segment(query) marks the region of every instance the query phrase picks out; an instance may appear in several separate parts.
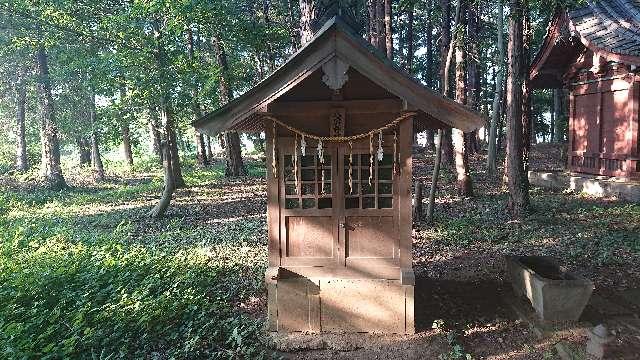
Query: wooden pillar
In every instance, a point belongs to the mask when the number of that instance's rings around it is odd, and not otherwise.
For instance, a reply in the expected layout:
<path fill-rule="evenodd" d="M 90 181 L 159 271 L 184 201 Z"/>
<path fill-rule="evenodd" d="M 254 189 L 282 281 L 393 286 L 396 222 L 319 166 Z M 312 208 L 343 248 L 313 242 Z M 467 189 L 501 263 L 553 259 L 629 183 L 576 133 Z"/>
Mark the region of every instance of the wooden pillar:
<path fill-rule="evenodd" d="M 628 104 L 630 112 L 629 116 L 631 125 L 629 130 L 630 132 L 631 150 L 629 155 L 636 160 L 629 160 L 627 163 L 627 177 L 633 177 L 640 178 L 640 160 L 638 159 L 640 156 L 640 142 L 639 144 L 640 132 L 640 75 L 636 75 L 635 80 L 631 85 L 629 92 L 629 104 Z"/>
<path fill-rule="evenodd" d="M 413 119 L 411 118 L 401 122 L 398 137 L 399 146 L 400 172 L 400 177 L 398 182 L 399 206 L 399 235 L 400 265 L 403 276 L 412 277 L 412 275 L 405 275 L 405 271 L 411 271 L 412 263 L 412 239 L 411 235 L 412 223 L 412 199 L 411 194 L 412 172 L 412 157 L 411 153 L 413 126 Z M 412 283 L 406 284 L 403 278 L 403 285 L 413 285 L 413 279 L 407 279 Z"/>
<path fill-rule="evenodd" d="M 278 180 L 274 174 L 272 166 L 273 154 L 273 129 L 271 121 L 265 121 L 265 133 L 266 147 L 265 151 L 266 159 L 267 205 L 268 248 L 268 259 L 269 263 L 267 271 L 265 273 L 265 282 L 268 293 L 268 316 L 267 327 L 269 331 L 277 331 L 278 326 L 277 303 L 277 279 L 281 259 L 280 254 L 280 220 L 279 191 Z"/>
<path fill-rule="evenodd" d="M 573 151 L 574 147 L 574 137 L 573 135 L 574 131 L 575 109 L 575 100 L 574 89 L 570 89 L 569 102 L 569 107 L 568 130 L 568 139 L 567 160 L 566 158 L 567 164 L 567 170 L 574 171 L 572 164 Z"/>

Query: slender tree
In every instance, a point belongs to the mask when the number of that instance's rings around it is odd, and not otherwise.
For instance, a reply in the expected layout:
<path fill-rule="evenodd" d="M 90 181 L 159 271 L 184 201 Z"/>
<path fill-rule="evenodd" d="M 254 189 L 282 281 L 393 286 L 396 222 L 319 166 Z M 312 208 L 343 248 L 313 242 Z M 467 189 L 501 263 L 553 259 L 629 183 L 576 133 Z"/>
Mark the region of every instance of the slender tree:
<path fill-rule="evenodd" d="M 409 74 L 413 74 L 413 61 L 415 52 L 414 47 L 414 11 L 415 5 L 412 1 L 408 6 L 407 13 L 407 20 L 408 22 L 405 42 L 407 47 L 407 52 L 405 62 L 405 69 Z"/>
<path fill-rule="evenodd" d="M 554 141 L 559 143 L 564 141 L 564 135 L 562 129 L 562 119 L 563 115 L 562 108 L 563 101 L 562 100 L 562 93 L 563 93 L 561 89 L 553 89 L 553 103 L 554 107 L 553 111 L 555 120 L 553 126 L 554 124 Z"/>
<path fill-rule="evenodd" d="M 295 6 L 293 0 L 287 0 L 287 9 L 288 11 L 287 16 L 288 28 L 291 44 L 294 51 L 300 47 L 300 42 L 301 38 L 300 37 L 301 33 L 299 27 L 299 22 L 294 21 L 295 17 Z"/>
<path fill-rule="evenodd" d="M 160 129 L 161 125 L 157 109 L 154 107 L 150 106 L 148 110 L 149 117 L 148 122 L 149 132 L 151 139 L 151 152 L 157 156 L 161 164 L 163 163 L 163 155 L 161 147 L 161 133 Z"/>
<path fill-rule="evenodd" d="M 426 85 L 433 90 L 434 85 L 433 76 L 434 59 L 433 38 L 433 18 L 432 14 L 433 8 L 433 0 L 426 0 L 426 16 L 425 33 L 426 61 Z M 435 144 L 434 140 L 435 132 L 429 128 L 426 132 L 426 146 L 427 150 L 435 151 Z"/>
<path fill-rule="evenodd" d="M 480 31 L 478 11 L 479 2 L 475 1 L 468 4 L 467 9 L 467 20 L 465 46 L 466 51 L 465 62 L 467 70 L 466 101 L 467 106 L 472 109 L 479 112 L 480 108 L 481 82 L 479 61 L 479 47 Z M 467 145 L 466 149 L 470 154 L 479 151 L 479 130 L 478 129 L 465 134 Z"/>
<path fill-rule="evenodd" d="M 495 175 L 497 172 L 497 137 L 498 123 L 501 116 L 501 100 L 503 96 L 503 82 L 504 74 L 502 65 L 504 57 L 504 42 L 503 38 L 504 16 L 504 8 L 502 0 L 498 2 L 497 19 L 497 49 L 498 49 L 496 62 L 497 72 L 496 74 L 495 89 L 492 108 L 492 112 L 488 142 L 488 147 L 487 170 L 490 175 Z"/>
<path fill-rule="evenodd" d="M 27 146 L 25 132 L 26 99 L 26 71 L 21 66 L 17 72 L 17 79 L 15 87 L 16 99 L 16 169 L 20 172 L 24 172 L 28 170 Z"/>
<path fill-rule="evenodd" d="M 225 176 L 232 177 L 245 176 L 247 171 L 242 159 L 240 138 L 237 131 L 225 131 L 224 138 L 226 158 Z M 219 95 L 222 103 L 225 104 L 231 100 L 233 95 L 229 84 L 228 73 L 228 63 L 224 46 L 219 36 L 214 36 L 213 43 L 216 55 L 217 63 L 221 71 L 219 82 Z"/>
<path fill-rule="evenodd" d="M 509 193 L 508 210 L 512 217 L 521 218 L 526 214 L 529 204 L 529 192 L 524 163 L 524 150 L 523 107 L 523 99 L 522 95 L 524 79 L 523 32 L 524 8 L 525 4 L 523 0 L 510 0 L 509 5 L 510 9 L 509 30 L 508 59 L 507 102 L 507 145 L 506 174 Z"/>
<path fill-rule="evenodd" d="M 466 196 L 473 196 L 473 189 L 472 180 L 469 171 L 469 155 L 468 142 L 466 138 L 465 133 L 461 130 L 453 128 L 452 131 L 452 137 L 455 154 L 455 166 L 457 178 L 457 186 L 459 194 Z M 456 101 L 462 104 L 467 104 L 467 81 L 465 65 L 466 60 L 464 32 L 457 28 L 455 35 L 455 57 L 456 61 L 455 76 L 456 90 L 455 88 L 456 97 Z M 464 8 L 466 13 L 466 5 Z"/>
<path fill-rule="evenodd" d="M 201 166 L 206 166 L 208 161 L 206 152 L 204 135 L 197 131 L 195 131 L 195 140 L 197 164 Z M 200 119 L 203 115 L 201 106 L 199 100 L 199 84 L 191 84 L 192 88 L 191 97 L 192 95 L 191 106 L 192 108 L 194 121 Z M 193 63 L 195 61 L 194 48 L 194 38 L 192 29 L 190 27 L 187 31 L 187 48 L 189 60 Z"/>
<path fill-rule="evenodd" d="M 170 204 L 173 193 L 178 185 L 176 181 L 176 169 L 180 169 L 174 163 L 175 158 L 172 150 L 174 146 L 177 148 L 175 132 L 175 127 L 169 93 L 170 89 L 168 75 L 166 74 L 167 64 L 167 56 L 163 42 L 163 34 L 159 19 L 155 19 L 152 23 L 154 34 L 155 49 L 154 53 L 154 57 L 159 80 L 159 108 L 160 116 L 164 133 L 164 139 L 161 143 L 164 175 L 164 188 L 162 196 L 158 204 L 150 211 L 149 216 L 153 218 L 160 218 L 164 216 Z"/>
<path fill-rule="evenodd" d="M 526 188 L 529 189 L 528 177 L 529 165 L 529 161 L 531 150 L 531 144 L 536 142 L 536 138 L 532 113 L 532 93 L 530 85 L 530 79 L 528 71 L 531 59 L 532 28 L 530 18 L 529 0 L 522 0 L 523 5 L 522 14 L 523 31 L 522 60 L 523 64 L 521 69 L 522 73 L 521 77 L 522 81 L 522 108 L 523 138 L 524 143 L 523 152 L 524 177 L 522 181 L 526 183 Z"/>
<path fill-rule="evenodd" d="M 127 94 L 125 86 L 120 86 L 120 117 L 121 127 L 122 143 L 123 155 L 125 159 L 126 163 L 129 168 L 132 168 L 134 163 L 133 156 L 131 140 L 131 135 L 130 126 L 128 118 L 128 111 L 126 103 Z"/>
<path fill-rule="evenodd" d="M 376 33 L 377 37 L 376 44 L 377 48 L 383 53 L 387 54 L 386 45 L 386 41 L 385 10 L 385 0 L 376 0 Z"/>
<path fill-rule="evenodd" d="M 91 165 L 91 141 L 83 136 L 77 136 L 76 139 L 76 144 L 78 148 L 80 157 L 79 158 L 79 162 L 81 166 L 87 166 Z"/>
<path fill-rule="evenodd" d="M 393 29 L 392 22 L 393 18 L 392 11 L 392 0 L 384 0 L 384 18 L 385 38 L 385 42 L 386 54 L 388 59 L 393 60 L 393 54 L 394 50 L 393 43 Z"/>
<path fill-rule="evenodd" d="M 52 94 L 48 60 L 48 56 L 44 44 L 40 43 L 37 49 L 38 81 L 38 91 L 42 109 L 42 119 L 40 131 L 41 135 L 41 174 L 48 188 L 59 190 L 67 187 L 62 171 L 60 163 L 60 148 L 58 134 L 58 128 L 56 122 L 56 116 Z"/>
<path fill-rule="evenodd" d="M 450 96 L 449 85 L 449 74 L 451 61 L 453 50 L 451 38 L 451 6 L 449 0 L 440 0 L 441 9 L 442 11 L 440 55 L 441 55 L 440 78 L 440 88 L 444 96 Z M 442 141 L 442 158 L 446 164 L 450 166 L 454 164 L 454 153 L 450 129 L 445 129 L 439 136 L 439 141 Z"/>
<path fill-rule="evenodd" d="M 91 162 L 93 170 L 94 176 L 95 181 L 104 181 L 105 175 L 104 168 L 100 152 L 99 142 L 98 127 L 97 114 L 95 102 L 95 96 L 93 92 L 89 94 L 87 103 L 89 108 L 89 115 L 91 127 Z"/>
<path fill-rule="evenodd" d="M 367 0 L 368 25 L 367 32 L 367 38 L 371 45 L 377 48 L 378 47 L 377 20 L 377 0 Z"/>
<path fill-rule="evenodd" d="M 209 135 L 205 135 L 205 143 L 206 147 L 207 159 L 209 159 L 209 162 L 212 163 L 214 162 L 214 156 L 212 147 L 212 143 L 211 138 Z"/>
<path fill-rule="evenodd" d="M 310 41 L 313 37 L 312 23 L 314 19 L 315 15 L 315 4 L 314 0 L 299 0 L 300 12 L 300 41 L 303 46 Z"/>
<path fill-rule="evenodd" d="M 435 197 L 437 190 L 437 186 L 442 158 L 446 141 L 445 142 L 447 132 L 446 130 L 438 129 L 438 140 L 436 148 L 436 155 L 432 178 L 430 193 L 427 211 L 427 222 L 433 222 L 433 215 L 435 203 Z M 449 41 L 447 52 L 447 55 L 441 65 L 441 75 L 443 76 L 441 83 L 443 96 L 449 93 L 449 72 L 452 60 L 454 48 L 454 43 Z M 454 29 L 458 29 L 461 7 L 461 0 L 456 0 L 455 13 Z M 442 0 L 441 4 L 444 8 L 449 6 L 448 2 Z M 451 145 L 451 138 L 449 137 L 449 144 Z M 450 129 L 448 134 L 451 134 Z M 445 30 L 443 25 L 443 31 Z"/>

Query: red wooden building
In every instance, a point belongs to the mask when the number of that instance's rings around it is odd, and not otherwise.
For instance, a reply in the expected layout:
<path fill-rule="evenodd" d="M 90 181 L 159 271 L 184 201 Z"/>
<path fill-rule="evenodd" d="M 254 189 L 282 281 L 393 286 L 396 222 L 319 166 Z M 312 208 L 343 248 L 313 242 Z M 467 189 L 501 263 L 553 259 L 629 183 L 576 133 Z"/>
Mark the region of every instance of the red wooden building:
<path fill-rule="evenodd" d="M 319 24 L 315 37 L 270 76 L 240 97 L 193 124 L 201 131 L 213 134 L 228 130 L 265 133 L 267 144 L 267 213 L 269 264 L 265 277 L 268 293 L 268 325 L 272 331 L 328 331 L 414 333 L 414 276 L 412 266 L 411 210 L 412 144 L 414 131 L 455 127 L 469 132 L 483 125 L 484 119 L 464 107 L 424 87 L 401 70 L 370 45 L 352 28 L 352 17 L 336 15 Z"/>
<path fill-rule="evenodd" d="M 628 178 L 640 178 L 639 143 L 640 61 L 640 4 L 633 0 L 602 0 L 589 2 L 583 7 L 572 11 L 558 10 L 549 27 L 542 46 L 533 63 L 530 73 L 531 83 L 534 88 L 566 88 L 570 89 L 568 168 L 572 172 Z"/>

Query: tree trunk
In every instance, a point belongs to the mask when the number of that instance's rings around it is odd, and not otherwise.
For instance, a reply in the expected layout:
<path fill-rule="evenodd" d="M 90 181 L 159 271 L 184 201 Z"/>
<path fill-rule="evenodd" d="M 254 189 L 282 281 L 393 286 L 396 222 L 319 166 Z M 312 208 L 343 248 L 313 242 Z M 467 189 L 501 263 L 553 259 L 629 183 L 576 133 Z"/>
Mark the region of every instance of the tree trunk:
<path fill-rule="evenodd" d="M 407 16 L 408 18 L 408 25 L 406 38 L 407 52 L 405 63 L 405 71 L 410 74 L 413 74 L 413 68 L 414 46 L 414 6 L 412 2 L 409 7 Z"/>
<path fill-rule="evenodd" d="M 433 7 L 433 0 L 427 0 L 427 8 L 426 15 L 427 19 L 426 26 L 426 35 L 425 39 L 426 45 L 426 79 L 427 86 L 432 90 L 434 86 L 433 70 L 434 60 L 433 37 L 433 24 L 431 15 Z M 425 146 L 428 151 L 435 151 L 435 143 L 434 138 L 435 134 L 435 130 L 426 130 L 426 142 Z"/>
<path fill-rule="evenodd" d="M 456 129 L 452 129 L 452 136 L 455 152 L 455 164 L 457 179 L 457 187 L 460 195 L 468 197 L 473 195 L 473 189 L 472 180 L 469 172 L 468 145 L 467 138 L 462 130 Z M 455 45 L 456 61 L 455 77 L 456 89 L 456 101 L 463 105 L 467 103 L 466 92 L 467 90 L 466 81 L 464 41 L 464 36 L 461 32 L 456 35 Z"/>
<path fill-rule="evenodd" d="M 263 15 L 264 25 L 266 29 L 270 29 L 272 26 L 270 17 L 269 12 L 270 14 L 270 0 L 262 0 L 262 9 Z M 266 42 L 267 52 L 267 57 L 269 61 L 269 72 L 272 73 L 275 69 L 276 66 L 274 53 L 272 43 L 268 41 Z"/>
<path fill-rule="evenodd" d="M 93 169 L 94 177 L 95 181 L 104 181 L 105 177 L 104 168 L 100 153 L 99 146 L 99 141 L 97 129 L 98 126 L 97 121 L 97 114 L 95 104 L 95 96 L 92 92 L 89 97 L 89 109 L 91 128 L 92 129 L 91 136 L 91 161 Z"/>
<path fill-rule="evenodd" d="M 468 4 L 467 25 L 466 53 L 465 57 L 467 68 L 466 103 L 469 108 L 479 112 L 480 108 L 481 82 L 478 62 L 479 56 L 479 51 L 478 40 L 480 37 L 477 10 L 478 2 Z M 469 154 L 479 152 L 478 135 L 479 129 L 466 134 L 467 145 L 466 149 Z"/>
<path fill-rule="evenodd" d="M 441 130 L 438 130 L 438 140 L 436 150 L 436 155 L 429 198 L 427 220 L 429 223 L 433 222 L 433 214 L 435 203 L 435 197 L 437 190 L 437 185 L 443 152 L 446 150 L 446 155 L 453 158 L 453 146 L 451 138 L 451 129 Z M 449 69 L 451 64 L 454 45 L 449 36 L 448 38 L 446 56 L 443 57 L 444 62 L 441 66 L 441 89 L 443 94 L 446 98 L 449 88 Z M 443 11 L 443 24 L 442 28 L 443 36 L 443 42 L 444 44 L 445 33 L 449 34 L 449 2 L 445 0 L 441 0 L 441 4 Z M 456 0 L 456 12 L 454 26 L 456 29 L 459 22 L 461 0 Z M 443 49 L 440 54 L 444 53 L 444 45 L 441 49 Z M 453 163 L 453 159 L 450 159 L 450 164 Z"/>
<path fill-rule="evenodd" d="M 315 12 L 315 5 L 314 0 L 299 0 L 300 12 L 300 41 L 302 46 L 309 42 L 313 37 L 312 22 L 314 20 Z"/>
<path fill-rule="evenodd" d="M 563 118 L 562 105 L 563 104 L 562 97 L 562 89 L 553 89 L 554 107 L 554 111 L 553 109 L 555 121 L 554 126 L 554 142 L 560 143 L 564 141 L 564 135 L 562 129 L 562 122 Z"/>
<path fill-rule="evenodd" d="M 502 64 L 504 60 L 504 47 L 503 34 L 502 30 L 504 26 L 504 8 L 503 3 L 499 0 L 498 5 L 497 23 L 498 35 L 497 45 L 498 49 L 498 58 L 496 59 L 497 69 L 496 80 L 494 97 L 492 107 L 492 114 L 490 124 L 490 129 L 488 143 L 488 147 L 487 170 L 490 175 L 495 175 L 497 172 L 497 139 L 498 125 L 501 114 L 501 101 L 503 94 L 503 89 L 502 89 L 504 74 Z"/>
<path fill-rule="evenodd" d="M 171 163 L 172 158 L 169 144 L 165 141 L 161 141 L 164 174 L 164 189 L 159 203 L 150 211 L 149 216 L 154 219 L 162 218 L 165 214 L 170 204 L 173 193 L 175 190 L 175 181 L 173 173 L 173 167 Z"/>
<path fill-rule="evenodd" d="M 427 220 L 427 223 L 433 223 L 433 219 L 435 203 L 435 198 L 437 190 L 437 186 L 441 163 L 442 150 L 443 138 L 444 131 L 440 128 L 438 131 L 438 140 L 436 146 L 435 155 L 434 166 L 431 185 L 430 189 L 426 220 Z"/>
<path fill-rule="evenodd" d="M 371 45 L 377 48 L 378 46 L 377 23 L 377 0 L 367 0 L 368 19 L 368 23 L 367 38 Z"/>
<path fill-rule="evenodd" d="M 225 148 L 226 159 L 225 176 L 228 177 L 233 177 L 246 176 L 247 172 L 242 159 L 240 138 L 238 133 L 235 131 L 228 131 L 224 133 L 226 147 Z"/>
<path fill-rule="evenodd" d="M 528 183 L 526 177 L 524 163 L 524 147 L 522 115 L 523 105 L 522 97 L 523 85 L 523 23 L 523 0 L 509 0 L 511 14 L 509 24 L 508 64 L 509 68 L 507 84 L 507 145 L 506 168 L 507 183 L 509 191 L 508 210 L 512 218 L 521 218 L 526 215 L 529 203 Z"/>
<path fill-rule="evenodd" d="M 422 219 L 423 211 L 423 187 L 422 182 L 419 180 L 415 182 L 415 186 L 414 209 L 414 218 L 419 220 Z"/>
<path fill-rule="evenodd" d="M 442 14 L 440 34 L 440 90 L 446 97 L 450 95 L 445 91 L 449 88 L 444 83 L 447 77 L 445 71 L 451 38 L 451 31 L 450 27 L 451 17 L 451 8 L 449 0 L 440 0 L 441 10 Z"/>
<path fill-rule="evenodd" d="M 203 167 L 207 165 L 208 161 L 206 154 L 204 139 L 203 135 L 196 130 L 195 133 L 195 139 L 197 162 L 198 165 Z M 192 86 L 192 108 L 194 121 L 196 121 L 203 116 L 200 103 L 198 99 L 199 98 L 198 83 L 194 83 Z M 193 63 L 195 62 L 194 49 L 194 39 L 192 29 L 187 29 L 187 48 L 189 60 Z"/>
<path fill-rule="evenodd" d="M 376 46 L 382 53 L 387 54 L 386 50 L 385 17 L 385 0 L 376 0 L 376 33 L 377 37 Z"/>
<path fill-rule="evenodd" d="M 160 161 L 160 163 L 163 163 L 163 155 L 161 147 L 161 133 L 159 129 L 161 125 L 158 116 L 157 110 L 153 107 L 149 107 L 149 121 L 148 125 L 150 134 L 152 139 L 151 148 L 152 153 L 156 155 Z"/>
<path fill-rule="evenodd" d="M 392 9 L 392 0 L 384 0 L 384 14 L 385 36 L 385 42 L 386 52 L 387 58 L 393 61 L 393 50 L 394 52 L 393 42 Z"/>
<path fill-rule="evenodd" d="M 169 92 L 172 86 L 171 81 L 165 71 L 167 67 L 166 54 L 162 41 L 162 34 L 160 30 L 160 25 L 157 19 L 153 24 L 155 44 L 156 48 L 155 54 L 156 62 L 156 66 L 158 70 L 161 84 L 160 102 L 160 106 L 159 110 L 165 133 L 165 140 L 169 149 L 169 153 L 171 157 L 169 161 L 164 158 L 165 153 L 163 152 L 163 164 L 169 164 L 172 170 L 173 180 L 175 188 L 182 188 L 187 186 L 182 175 L 176 131 L 171 108 Z"/>
<path fill-rule="evenodd" d="M 556 104 L 555 105 L 556 100 L 555 95 L 556 90 L 552 88 L 552 102 L 550 110 L 550 124 L 549 131 L 550 129 L 549 136 L 549 143 L 554 143 L 556 142 L 555 129 L 555 124 L 556 114 L 555 110 Z"/>
<path fill-rule="evenodd" d="M 426 142 L 425 147 L 428 151 L 435 151 L 435 140 L 434 142 L 435 131 L 430 129 L 428 130 L 426 130 L 425 134 L 426 138 Z"/>
<path fill-rule="evenodd" d="M 123 123 L 122 128 L 121 126 L 122 140 L 123 154 L 125 158 L 126 163 L 129 168 L 133 168 L 133 156 L 131 143 L 129 123 Z"/>
<path fill-rule="evenodd" d="M 526 184 L 526 188 L 529 189 L 528 171 L 529 173 L 529 162 L 531 150 L 531 145 L 536 142 L 536 133 L 532 116 L 532 94 L 530 84 L 529 69 L 531 58 L 531 53 L 532 31 L 530 19 L 529 0 L 522 0 L 523 12 L 523 51 L 522 60 L 523 64 L 521 69 L 522 73 L 521 77 L 523 90 L 522 106 L 523 107 L 522 114 L 524 149 L 523 154 L 524 176 L 523 180 Z"/>
<path fill-rule="evenodd" d="M 67 187 L 60 164 L 60 151 L 54 104 L 52 96 L 48 62 L 48 59 L 44 45 L 40 44 L 37 51 L 38 73 L 38 89 L 42 110 L 41 135 L 41 174 L 48 187 L 56 190 L 63 189 Z"/>
<path fill-rule="evenodd" d="M 209 159 L 210 164 L 213 164 L 214 160 L 213 154 L 212 147 L 211 137 L 207 135 L 203 135 L 205 136 L 205 143 L 206 147 L 207 159 Z"/>
<path fill-rule="evenodd" d="M 433 67 L 434 63 L 433 34 L 433 24 L 432 20 L 433 2 L 435 0 L 427 0 L 426 23 L 425 28 L 426 63 L 426 76 L 425 80 L 427 85 L 430 89 L 434 89 Z M 433 138 L 433 130 L 432 133 L 432 140 Z"/>
<path fill-rule="evenodd" d="M 90 140 L 79 136 L 76 140 L 76 145 L 78 146 L 79 156 L 79 162 L 81 166 L 87 166 L 91 165 L 91 145 Z"/>
<path fill-rule="evenodd" d="M 16 85 L 16 161 L 16 168 L 18 172 L 24 172 L 28 170 L 27 146 L 26 142 L 25 127 L 26 103 L 26 86 L 24 70 L 20 69 L 18 72 L 18 77 Z"/>
<path fill-rule="evenodd" d="M 294 51 L 300 47 L 300 31 L 294 20 L 294 4 L 292 0 L 287 0 L 288 11 L 288 15 L 289 35 L 291 39 L 291 43 Z"/>
<path fill-rule="evenodd" d="M 175 126 L 171 120 L 171 127 L 165 130 L 168 133 L 167 138 L 168 143 L 171 156 L 171 162 L 170 164 L 173 170 L 174 182 L 176 188 L 183 188 L 187 186 L 182 175 L 181 168 L 181 163 L 179 157 L 179 152 L 176 133 Z M 168 116 L 173 117 L 173 113 Z M 161 116 L 163 116 L 162 111 L 161 112 Z"/>
<path fill-rule="evenodd" d="M 226 160 L 225 177 L 231 177 L 246 176 L 247 172 L 241 156 L 241 144 L 239 134 L 235 131 L 229 131 L 224 134 Z M 220 83 L 219 88 L 221 103 L 225 104 L 231 100 L 232 96 L 232 92 L 227 79 L 228 69 L 228 65 L 225 51 L 222 43 L 218 37 L 214 37 L 213 40 L 218 65 L 221 70 Z M 301 8 L 304 1 L 301 0 Z"/>
<path fill-rule="evenodd" d="M 441 30 L 441 67 L 440 71 L 441 79 L 441 90 L 444 96 L 450 96 L 449 76 L 453 53 L 454 46 L 451 40 L 451 31 L 450 27 L 451 11 L 450 2 L 447 0 L 440 0 L 443 16 Z M 442 142 L 442 157 L 446 165 L 453 166 L 454 162 L 454 154 L 451 133 L 451 129 L 445 129 L 440 139 Z M 459 20 L 459 14 L 460 0 L 456 0 L 456 12 L 454 28 L 456 28 Z"/>

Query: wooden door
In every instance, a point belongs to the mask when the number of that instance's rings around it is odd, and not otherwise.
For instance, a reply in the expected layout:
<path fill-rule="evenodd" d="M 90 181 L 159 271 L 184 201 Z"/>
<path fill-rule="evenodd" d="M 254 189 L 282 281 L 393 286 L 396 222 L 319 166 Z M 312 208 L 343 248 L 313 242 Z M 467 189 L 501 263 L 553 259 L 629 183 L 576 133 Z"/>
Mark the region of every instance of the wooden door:
<path fill-rule="evenodd" d="M 280 138 L 279 165 L 282 176 L 280 176 L 280 197 L 281 215 L 280 228 L 281 240 L 280 245 L 282 266 L 335 266 L 339 258 L 338 232 L 339 226 L 337 203 L 337 194 L 334 180 L 337 176 L 336 160 L 337 156 L 337 144 L 325 144 L 324 163 L 317 154 L 317 143 L 308 141 L 306 155 L 302 156 L 298 144 L 297 155 L 297 165 L 293 164 L 296 153 L 294 149 L 294 140 L 289 138 Z M 296 183 L 296 170 L 298 178 Z"/>
<path fill-rule="evenodd" d="M 324 165 L 319 160 L 316 143 L 308 144 L 306 156 L 302 156 L 298 147 L 298 165 L 294 166 L 295 152 L 293 146 L 294 140 L 280 139 L 280 169 L 284 175 L 280 177 L 281 231 L 281 266 L 319 266 L 340 267 L 374 276 L 379 273 L 371 269 L 399 265 L 399 222 L 398 189 L 393 161 L 393 136 L 384 136 L 384 156 L 380 162 L 375 155 L 372 166 L 368 140 L 354 143 L 352 149 L 346 144 L 325 144 Z M 296 186 L 294 169 L 297 169 L 298 181 Z M 377 137 L 374 143 L 374 152 L 377 148 Z M 369 176 L 371 167 L 374 172 Z"/>
<path fill-rule="evenodd" d="M 367 140 L 353 144 L 353 151 L 347 143 L 339 147 L 339 163 L 341 182 L 344 186 L 339 206 L 340 214 L 340 243 L 345 244 L 341 260 L 346 267 L 373 275 L 377 273 L 374 269 L 382 267 L 399 266 L 399 222 L 398 189 L 394 167 L 393 136 L 385 136 L 383 143 L 384 156 L 380 162 L 375 154 L 372 164 L 370 153 L 369 141 Z M 376 137 L 373 143 L 375 153 L 378 146 Z"/>

